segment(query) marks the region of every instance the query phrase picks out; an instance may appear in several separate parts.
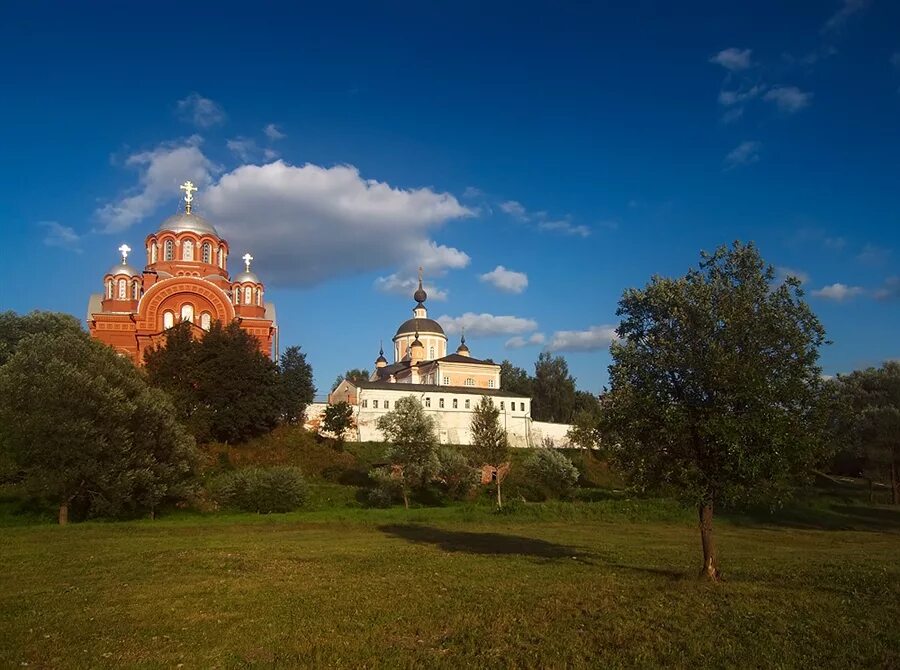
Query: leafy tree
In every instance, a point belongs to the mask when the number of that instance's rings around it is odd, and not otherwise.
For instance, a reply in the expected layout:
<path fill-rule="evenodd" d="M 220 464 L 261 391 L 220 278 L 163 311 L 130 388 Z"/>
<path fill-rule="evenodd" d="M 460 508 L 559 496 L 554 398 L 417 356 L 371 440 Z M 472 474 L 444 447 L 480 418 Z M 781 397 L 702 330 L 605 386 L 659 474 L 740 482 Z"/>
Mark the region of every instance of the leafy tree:
<path fill-rule="evenodd" d="M 126 359 L 84 333 L 64 330 L 59 335 L 35 334 L 22 340 L 15 354 L 0 369 L 0 442 L 12 457 L 28 491 L 57 505 L 60 525 L 68 522 L 70 506 L 74 504 L 92 514 L 117 514 L 140 511 L 153 511 L 163 502 L 182 498 L 190 488 L 197 457 L 192 437 L 177 423 L 175 410 L 165 393 L 149 388 L 138 370 Z"/>
<path fill-rule="evenodd" d="M 436 475 L 450 499 L 459 500 L 464 499 L 477 483 L 477 470 L 469 463 L 467 458 L 458 451 L 449 447 L 441 447 L 437 453 L 438 467 Z"/>
<path fill-rule="evenodd" d="M 535 364 L 535 374 L 532 395 L 532 417 L 538 421 L 546 421 L 558 423 L 567 423 L 571 421 L 576 411 L 577 395 L 575 384 L 575 378 L 570 375 L 567 363 L 562 356 L 553 356 L 548 352 L 541 352 Z"/>
<path fill-rule="evenodd" d="M 568 497 L 574 489 L 578 480 L 579 474 L 578 470 L 568 458 L 556 449 L 550 448 L 540 448 L 531 451 L 523 464 L 527 474 L 537 483 L 549 497 L 562 498 Z"/>
<path fill-rule="evenodd" d="M 508 360 L 503 360 L 500 365 L 500 386 L 506 391 L 513 393 L 521 394 L 529 397 L 532 395 L 533 379 L 525 369 L 515 366 Z"/>
<path fill-rule="evenodd" d="M 830 382 L 834 403 L 831 415 L 836 439 L 849 446 L 860 459 L 863 473 L 870 481 L 870 490 L 874 479 L 890 480 L 893 504 L 900 505 L 900 362 L 886 362 L 881 368 L 871 368 L 839 376 Z"/>
<path fill-rule="evenodd" d="M 281 412 L 283 420 L 288 423 L 302 422 L 307 406 L 313 401 L 316 391 L 313 379 L 312 366 L 307 362 L 306 355 L 299 346 L 291 346 L 285 350 L 279 362 L 279 370 L 281 385 L 282 407 Z"/>
<path fill-rule="evenodd" d="M 145 353 L 145 367 L 150 383 L 166 391 L 174 398 L 182 418 L 201 442 L 211 438 L 226 442 L 241 442 L 269 431 L 276 425 L 284 404 L 277 365 L 259 350 L 258 340 L 240 328 L 235 321 L 225 326 L 216 321 L 200 340 L 191 339 L 190 324 L 183 323 L 168 331 L 165 344 Z"/>
<path fill-rule="evenodd" d="M 83 333 L 80 322 L 73 316 L 62 313 L 39 311 L 33 311 L 25 315 L 21 316 L 12 311 L 0 312 L 0 365 L 4 364 L 12 357 L 20 343 L 27 336 L 41 333 L 51 335 L 57 335 L 67 333 Z"/>
<path fill-rule="evenodd" d="M 289 466 L 277 466 L 268 468 L 251 467 L 224 473 L 214 480 L 211 487 L 215 499 L 224 507 L 229 507 L 245 511 L 265 514 L 290 512 L 302 506 L 309 499 L 309 490 L 300 468 Z"/>
<path fill-rule="evenodd" d="M 343 444 L 346 431 L 352 426 L 353 414 L 352 406 L 347 401 L 340 401 L 326 406 L 323 417 L 322 425 L 325 430 L 333 434 L 339 446 Z"/>
<path fill-rule="evenodd" d="M 823 455 L 818 400 L 821 384 L 818 355 L 825 338 L 823 327 L 803 299 L 799 281 L 793 276 L 776 286 L 774 268 L 765 264 L 754 245 L 737 242 L 702 255 L 701 266 L 676 279 L 654 277 L 644 289 L 627 289 L 618 306 L 620 341 L 612 343 L 609 392 L 604 398 L 602 420 L 605 441 L 612 445 L 614 459 L 638 488 L 664 487 L 698 509 L 703 553 L 702 574 L 717 580 L 720 574 L 713 534 L 713 506 L 761 499 L 776 500 Z"/>
<path fill-rule="evenodd" d="M 471 425 L 472 441 L 470 456 L 473 465 L 478 466 L 489 465 L 495 470 L 497 489 L 497 506 L 502 509 L 501 485 L 501 466 L 509 461 L 509 446 L 506 431 L 501 428 L 499 420 L 500 411 L 494 404 L 491 398 L 483 396 L 473 412 Z"/>
<path fill-rule="evenodd" d="M 438 443 L 435 420 L 424 412 L 421 402 L 415 396 L 408 396 L 398 400 L 395 404 L 395 409 L 381 416 L 377 422 L 377 428 L 384 433 L 386 440 L 391 446 L 388 455 L 400 486 L 405 508 L 409 508 L 409 491 L 429 483 L 438 468 L 437 453 Z"/>
<path fill-rule="evenodd" d="M 370 374 L 367 369 L 351 369 L 346 371 L 343 375 L 338 375 L 335 380 L 331 388 L 331 393 L 346 379 L 352 382 L 364 382 L 369 380 Z"/>

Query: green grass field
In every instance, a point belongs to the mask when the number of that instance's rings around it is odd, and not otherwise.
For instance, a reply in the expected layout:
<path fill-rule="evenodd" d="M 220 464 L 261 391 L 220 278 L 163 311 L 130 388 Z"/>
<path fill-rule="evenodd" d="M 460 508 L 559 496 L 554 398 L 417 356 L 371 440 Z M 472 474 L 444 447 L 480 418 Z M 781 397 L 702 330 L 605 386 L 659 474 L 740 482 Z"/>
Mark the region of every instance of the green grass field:
<path fill-rule="evenodd" d="M 817 668 L 900 667 L 900 513 L 893 509 L 835 503 L 765 522 L 747 516 L 718 521 L 717 534 L 726 582 L 718 586 L 696 581 L 700 545 L 692 515 L 665 501 L 611 501 L 531 505 L 504 516 L 474 505 L 418 510 L 327 509 L 283 515 L 179 515 L 152 521 L 74 524 L 64 528 L 43 524 L 0 526 L 0 666 L 5 667 L 387 667 L 812 667 Z"/>

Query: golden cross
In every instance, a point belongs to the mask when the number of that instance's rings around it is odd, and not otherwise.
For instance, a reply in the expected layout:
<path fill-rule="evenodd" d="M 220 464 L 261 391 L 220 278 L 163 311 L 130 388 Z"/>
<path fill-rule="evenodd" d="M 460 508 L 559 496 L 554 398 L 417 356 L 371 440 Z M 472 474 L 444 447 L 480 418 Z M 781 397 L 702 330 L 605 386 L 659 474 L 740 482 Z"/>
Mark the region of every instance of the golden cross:
<path fill-rule="evenodd" d="M 250 270 L 250 263 L 253 259 L 252 255 L 248 254 L 250 253 L 245 253 L 245 254 L 242 258 L 242 260 L 244 260 L 246 267 L 246 271 L 249 272 Z"/>
<path fill-rule="evenodd" d="M 131 249 L 127 244 L 123 244 L 117 249 L 122 255 L 122 263 L 124 266 L 127 262 L 127 256 Z"/>
<path fill-rule="evenodd" d="M 193 192 L 198 190 L 196 186 L 189 180 L 182 184 L 179 188 L 185 192 L 184 198 L 185 206 L 186 213 L 190 213 L 193 199 Z"/>

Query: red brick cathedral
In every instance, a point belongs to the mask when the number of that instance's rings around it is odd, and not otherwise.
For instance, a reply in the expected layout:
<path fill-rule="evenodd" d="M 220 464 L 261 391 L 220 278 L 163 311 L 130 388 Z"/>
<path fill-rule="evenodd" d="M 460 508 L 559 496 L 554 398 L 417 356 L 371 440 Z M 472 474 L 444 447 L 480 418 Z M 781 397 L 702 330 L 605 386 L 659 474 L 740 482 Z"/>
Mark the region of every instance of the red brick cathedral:
<path fill-rule="evenodd" d="M 104 292 L 90 297 L 86 319 L 91 335 L 133 359 L 136 364 L 142 365 L 145 351 L 162 341 L 166 330 L 183 321 L 192 323 L 197 336 L 207 331 L 214 319 L 228 324 L 236 319 L 242 329 L 259 339 L 260 350 L 271 358 L 274 344 L 277 348 L 277 329 L 274 304 L 264 301 L 264 285 L 250 269 L 251 255 L 243 255 L 245 270 L 231 279 L 227 269 L 229 245 L 209 222 L 192 211 L 193 192 L 197 189 L 190 181 L 179 187 L 185 191 L 183 210 L 163 222 L 157 231 L 147 236 L 145 246 L 147 264 L 141 272 L 128 264 L 129 247 L 123 244 L 119 249 L 122 255 L 121 263 L 114 266 L 104 275 Z"/>

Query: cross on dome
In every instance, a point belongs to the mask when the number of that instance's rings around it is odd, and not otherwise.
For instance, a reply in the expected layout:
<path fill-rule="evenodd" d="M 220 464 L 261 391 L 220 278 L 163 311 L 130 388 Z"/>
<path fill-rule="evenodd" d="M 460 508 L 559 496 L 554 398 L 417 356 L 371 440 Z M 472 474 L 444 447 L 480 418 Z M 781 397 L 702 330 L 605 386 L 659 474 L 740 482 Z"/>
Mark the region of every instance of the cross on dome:
<path fill-rule="evenodd" d="M 245 253 L 245 254 L 242 258 L 242 259 L 245 263 L 247 273 L 248 272 L 250 272 L 250 264 L 253 259 L 252 255 L 248 254 L 250 253 Z"/>
<path fill-rule="evenodd" d="M 186 213 L 190 214 L 193 198 L 193 193 L 199 189 L 189 180 L 183 183 L 179 188 L 185 192 L 184 199 Z"/>
<path fill-rule="evenodd" d="M 125 265 L 127 264 L 127 257 L 131 250 L 131 248 L 127 244 L 123 244 L 117 249 L 122 255 L 122 264 Z"/>

